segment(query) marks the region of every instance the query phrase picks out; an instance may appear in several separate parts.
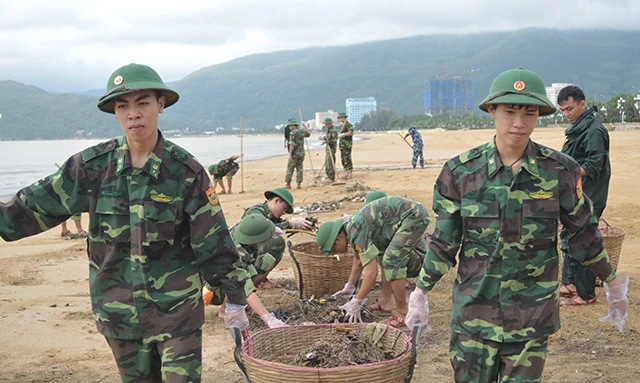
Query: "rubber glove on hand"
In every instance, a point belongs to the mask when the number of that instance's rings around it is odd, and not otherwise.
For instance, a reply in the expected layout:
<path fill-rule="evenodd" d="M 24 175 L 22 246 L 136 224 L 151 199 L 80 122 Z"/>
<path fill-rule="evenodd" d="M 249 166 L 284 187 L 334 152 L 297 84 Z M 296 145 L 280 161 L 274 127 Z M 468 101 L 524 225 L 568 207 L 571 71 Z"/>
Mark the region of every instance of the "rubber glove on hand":
<path fill-rule="evenodd" d="M 339 307 L 347 312 L 345 314 L 345 319 L 350 323 L 358 323 L 362 322 L 361 313 L 363 307 L 366 299 L 360 299 L 353 297 L 350 301 Z"/>
<path fill-rule="evenodd" d="M 343 289 L 332 294 L 332 298 L 341 295 L 352 295 L 354 294 L 356 290 L 356 286 L 355 285 L 350 283 L 351 282 L 346 282 L 343 288 Z"/>
<path fill-rule="evenodd" d="M 281 229 L 282 228 L 276 226 L 274 230 L 274 232 L 271 238 L 275 239 L 285 234 L 285 231 Z"/>
<path fill-rule="evenodd" d="M 344 133 L 339 133 L 338 136 L 338 138 L 341 138 L 345 137 L 346 134 Z"/>
<path fill-rule="evenodd" d="M 312 226 L 312 223 L 306 220 L 305 218 L 301 217 L 295 217 L 288 220 L 292 228 L 294 229 L 311 230 Z"/>
<path fill-rule="evenodd" d="M 410 294 L 407 314 L 405 318 L 405 323 L 411 332 L 415 326 L 419 327 L 418 336 L 419 336 L 425 331 L 427 332 L 432 331 L 428 321 L 429 311 L 428 300 L 426 294 L 419 290 L 415 290 Z"/>
<path fill-rule="evenodd" d="M 600 318 L 600 322 L 612 322 L 621 334 L 624 330 L 625 319 L 628 315 L 628 311 L 629 301 L 627 295 L 628 291 L 629 277 L 625 273 L 624 275 L 618 275 L 614 281 L 604 283 L 604 287 L 608 303 L 609 309 L 607 316 Z"/>
<path fill-rule="evenodd" d="M 268 313 L 261 316 L 260 316 L 264 323 L 270 328 L 288 327 L 288 325 L 281 320 L 276 317 L 273 313 Z"/>
<path fill-rule="evenodd" d="M 226 328 L 236 327 L 242 331 L 249 326 L 249 321 L 245 309 L 246 305 L 240 305 L 227 303 L 225 311 L 224 322 Z"/>

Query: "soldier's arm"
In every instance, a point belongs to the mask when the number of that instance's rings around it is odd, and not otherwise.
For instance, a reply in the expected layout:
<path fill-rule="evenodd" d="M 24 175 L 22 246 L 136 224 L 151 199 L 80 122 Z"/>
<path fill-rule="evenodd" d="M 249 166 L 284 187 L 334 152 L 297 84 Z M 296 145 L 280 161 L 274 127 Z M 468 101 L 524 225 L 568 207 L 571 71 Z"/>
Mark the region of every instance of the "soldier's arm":
<path fill-rule="evenodd" d="M 81 154 L 77 154 L 68 159 L 59 170 L 52 174 L 19 191 L 8 203 L 0 203 L 0 236 L 7 241 L 11 241 L 40 233 L 56 226 L 65 221 L 74 214 L 88 211 L 88 201 L 87 174 Z"/>
<path fill-rule="evenodd" d="M 224 290 L 229 303 L 242 305 L 246 304 L 245 287 L 250 278 L 246 271 L 237 267 L 239 256 L 230 234 L 216 193 L 209 185 L 204 169 L 196 177 L 194 184 L 185 199 L 185 216 L 189 223 L 191 235 L 191 246 L 201 275 L 208 285 L 214 288 L 220 287 Z"/>
<path fill-rule="evenodd" d="M 430 242 L 416 286 L 423 290 L 428 291 L 456 264 L 456 255 L 460 246 L 462 236 L 461 197 L 459 189 L 452 171 L 449 166 L 445 165 L 435 184 L 433 200 L 433 211 L 436 218 L 435 229 Z"/>
<path fill-rule="evenodd" d="M 589 268 L 603 281 L 608 282 L 614 279 L 616 275 L 602 242 L 602 236 L 597 227 L 599 221 L 592 213 L 592 203 L 581 189 L 581 179 L 579 166 L 574 166 L 560 180 L 560 220 L 569 233 L 568 251 L 569 255 Z"/>
<path fill-rule="evenodd" d="M 585 173 L 583 174 L 595 181 L 596 181 L 600 178 L 602 170 L 608 158 L 607 142 L 606 131 L 603 127 L 602 130 L 591 127 L 592 129 L 588 132 L 588 136 L 585 149 L 586 159 L 583 163 L 580 164 Z"/>

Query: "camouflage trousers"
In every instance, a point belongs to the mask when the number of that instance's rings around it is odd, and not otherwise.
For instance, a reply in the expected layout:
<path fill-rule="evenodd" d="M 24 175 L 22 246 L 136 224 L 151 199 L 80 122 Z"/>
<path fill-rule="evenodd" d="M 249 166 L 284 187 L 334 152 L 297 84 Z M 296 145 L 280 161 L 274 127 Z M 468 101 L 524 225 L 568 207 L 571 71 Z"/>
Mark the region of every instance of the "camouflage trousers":
<path fill-rule="evenodd" d="M 216 182 L 220 180 L 224 177 L 228 179 L 232 179 L 235 174 L 237 174 L 238 170 L 239 170 L 239 166 L 237 163 L 233 162 L 231 165 L 230 169 L 225 175 L 218 177 L 214 176 L 213 178 L 215 183 Z"/>
<path fill-rule="evenodd" d="M 413 155 L 411 163 L 413 168 L 416 168 L 419 159 L 420 166 L 424 168 L 424 164 L 423 147 L 421 146 L 414 146 L 413 151 Z"/>
<path fill-rule="evenodd" d="M 474 383 L 488 383 L 492 382 L 511 383 L 531 383 L 540 382 L 546 358 L 548 337 L 513 343 L 501 343 L 460 334 L 452 333 L 450 345 L 450 360 L 454 370 L 455 382 Z"/>
<path fill-rule="evenodd" d="M 81 214 L 76 214 L 70 217 L 70 219 L 74 221 L 80 221 L 82 217 L 81 218 Z"/>
<path fill-rule="evenodd" d="M 121 377 L 122 383 L 200 383 L 202 371 L 202 330 L 197 330 L 188 334 L 178 337 L 159 342 L 143 343 L 142 339 L 126 340 L 122 339 L 106 338 L 116 360 Z"/>
<path fill-rule="evenodd" d="M 328 179 L 335 181 L 335 169 L 334 165 L 336 161 L 336 149 L 334 146 L 333 148 L 327 147 L 325 151 L 325 168 L 326 174 Z"/>
<path fill-rule="evenodd" d="M 300 156 L 295 156 L 290 159 L 287 164 L 287 170 L 285 176 L 285 184 L 290 185 L 293 175 L 294 169 L 296 172 L 296 183 L 301 184 L 303 180 L 303 174 L 304 172 L 303 165 L 305 157 L 304 155 Z"/>
<path fill-rule="evenodd" d="M 344 170 L 349 172 L 353 171 L 353 167 L 351 155 L 352 153 L 352 143 L 348 142 L 350 143 L 342 143 L 340 144 L 340 148 L 341 162 L 344 169 Z"/>
<path fill-rule="evenodd" d="M 419 204 L 415 211 L 404 219 L 401 223 L 384 253 L 380 261 L 381 267 L 385 275 L 385 280 L 390 281 L 412 277 L 417 277 L 421 269 L 427 249 L 424 234 L 430 221 L 426 207 Z"/>
<path fill-rule="evenodd" d="M 271 238 L 263 242 L 258 245 L 258 250 L 255 264 L 254 265 L 257 274 L 266 274 L 279 264 L 282 259 L 286 246 L 285 241 L 283 237 L 279 237 L 275 238 Z"/>

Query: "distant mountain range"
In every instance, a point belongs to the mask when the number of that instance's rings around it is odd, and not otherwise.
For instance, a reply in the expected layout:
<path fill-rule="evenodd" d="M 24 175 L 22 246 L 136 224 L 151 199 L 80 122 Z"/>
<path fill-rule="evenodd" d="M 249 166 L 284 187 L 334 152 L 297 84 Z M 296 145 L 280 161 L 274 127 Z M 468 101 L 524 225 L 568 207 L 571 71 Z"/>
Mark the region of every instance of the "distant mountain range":
<path fill-rule="evenodd" d="M 502 71 L 520 66 L 533 70 L 542 76 L 548 86 L 553 82 L 574 83 L 583 88 L 588 97 L 601 102 L 620 93 L 640 92 L 640 33 L 610 30 L 584 30 L 564 31 L 548 29 L 525 29 L 520 31 L 466 35 L 430 35 L 336 47 L 312 48 L 251 55 L 201 69 L 170 85 L 181 94 L 180 102 L 166 111 L 161 119 L 162 130 L 188 128 L 192 131 L 211 131 L 218 127 L 238 126 L 242 115 L 246 128 L 270 129 L 292 117 L 298 118 L 298 108 L 302 109 L 305 120 L 313 118 L 315 112 L 329 110 L 344 111 L 346 98 L 374 96 L 380 107 L 388 108 L 399 114 L 423 114 L 424 81 L 459 76 L 473 79 L 474 101 L 479 102 L 486 94 L 493 78 Z M 3 80 L 0 84 L 0 139 L 48 139 L 73 137 L 79 130 L 94 137 L 111 137 L 121 132 L 113 116 L 99 112 L 95 105 L 101 90 L 90 91 L 85 94 L 50 94 L 36 87 Z"/>

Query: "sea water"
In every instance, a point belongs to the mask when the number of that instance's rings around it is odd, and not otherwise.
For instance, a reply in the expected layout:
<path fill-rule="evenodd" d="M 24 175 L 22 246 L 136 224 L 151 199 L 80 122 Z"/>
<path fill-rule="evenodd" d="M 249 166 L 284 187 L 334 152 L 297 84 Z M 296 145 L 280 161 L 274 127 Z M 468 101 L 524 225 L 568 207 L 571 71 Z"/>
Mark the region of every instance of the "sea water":
<path fill-rule="evenodd" d="M 56 170 L 56 164 L 62 165 L 68 157 L 86 148 L 97 144 L 106 140 L 64 140 L 42 141 L 0 141 L 0 200 L 5 200 L 14 195 L 17 191 L 50 174 Z M 277 156 L 286 156 L 287 152 L 284 146 L 284 138 L 282 134 L 276 135 L 215 136 L 179 137 L 165 137 L 169 140 L 189 151 L 205 168 L 225 158 L 235 155 L 241 155 L 241 145 L 244 161 L 252 161 Z M 316 139 L 307 139 L 311 150 L 318 149 L 320 145 L 320 141 Z"/>

